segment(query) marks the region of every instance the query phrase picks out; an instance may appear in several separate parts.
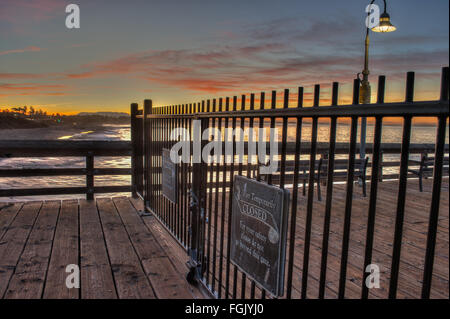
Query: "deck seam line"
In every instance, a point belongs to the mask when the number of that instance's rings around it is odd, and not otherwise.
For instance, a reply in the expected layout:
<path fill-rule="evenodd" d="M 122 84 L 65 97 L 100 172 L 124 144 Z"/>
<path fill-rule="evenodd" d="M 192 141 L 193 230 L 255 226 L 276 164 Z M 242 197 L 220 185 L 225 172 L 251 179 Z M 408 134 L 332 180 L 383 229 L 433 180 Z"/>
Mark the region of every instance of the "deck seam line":
<path fill-rule="evenodd" d="M 117 214 L 119 217 L 126 232 L 128 238 L 138 259 L 143 272 L 144 273 L 156 299 L 160 299 L 157 294 L 156 290 L 151 281 L 144 267 L 141 259 L 140 256 L 137 251 L 130 236 L 129 232 L 126 226 L 113 199 L 114 198 L 110 198 L 111 201 L 116 210 Z M 118 198 L 120 197 L 115 197 Z"/>
<path fill-rule="evenodd" d="M 57 214 L 57 217 L 55 225 L 54 234 L 53 233 L 50 249 L 49 256 L 47 262 L 47 266 L 45 272 L 44 281 L 41 293 L 40 299 L 43 299 L 46 286 L 48 273 L 50 262 L 51 257 L 52 255 L 54 243 L 54 238 L 55 240 L 57 226 L 59 222 L 61 209 L 62 207 L 62 200 L 59 201 L 59 206 Z"/>
<path fill-rule="evenodd" d="M 5 226 L 6 228 L 5 232 L 4 232 L 0 238 L 1 241 L 5 235 L 9 229 L 9 228 L 13 223 L 17 217 L 20 212 L 22 211 L 24 204 L 25 203 L 20 203 L 21 205 L 17 210 L 14 216 L 8 224 L 8 225 Z"/>
<path fill-rule="evenodd" d="M 113 283 L 117 298 L 118 299 L 120 299 L 120 297 L 118 289 L 116 284 L 116 280 L 115 273 L 114 273 L 110 257 L 109 249 L 107 244 L 106 242 L 104 229 L 102 220 L 100 212 L 99 213 L 98 202 L 96 198 L 95 203 L 95 205 L 97 214 L 99 221 L 102 233 L 103 242 L 105 246 L 107 256 L 109 265 L 113 279 Z"/>
<path fill-rule="evenodd" d="M 143 218 L 144 218 L 148 217 L 153 218 L 157 217 L 152 214 L 147 216 L 142 216 L 138 214 L 137 214 L 140 220 L 144 226 L 149 232 L 163 252 L 165 253 L 173 267 L 176 269 L 176 265 L 175 264 L 170 257 L 165 251 L 158 239 L 153 233 L 153 232 L 147 225 L 144 221 Z M 133 207 L 135 208 L 136 212 L 139 210 L 134 204 L 131 200 L 129 200 Z M 182 246 L 180 244 L 176 239 L 175 241 L 184 251 L 186 249 Z M 174 239 L 176 238 L 173 238 L 172 234 L 168 233 L 171 236 L 169 237 Z M 157 222 L 160 223 L 160 221 L 156 218 Z M 164 228 L 164 227 L 162 228 L 166 231 Z M 188 271 L 188 270 L 189 269 L 185 270 Z"/>
<path fill-rule="evenodd" d="M 16 272 L 17 267 L 19 263 L 23 253 L 28 243 L 29 238 L 35 225 L 37 219 L 40 214 L 41 210 L 43 206 L 43 202 L 40 202 L 40 207 L 39 205 L 38 211 L 33 221 L 32 225 L 25 241 L 22 249 L 16 262 L 16 264 L 12 273 L 9 279 L 8 280 L 8 284 L 7 284 L 4 292 L 0 299 L 4 299 L 8 291 L 9 285 L 10 287 L 11 280 L 15 274 Z"/>
<path fill-rule="evenodd" d="M 164 226 L 158 218 L 154 214 L 148 215 L 142 215 L 138 214 L 139 209 L 135 204 L 129 197 L 128 199 L 129 201 L 135 209 L 137 214 L 145 228 L 146 228 L 154 239 L 157 244 L 166 255 L 166 256 L 171 264 L 174 268 L 175 269 L 177 269 L 175 263 L 169 255 L 165 252 L 164 247 L 160 244 L 159 240 L 153 233 L 152 229 L 148 226 L 144 220 L 144 218 L 151 218 L 157 222 L 160 226 Z M 186 252 L 184 247 L 180 245 L 179 241 L 176 240 L 171 233 L 167 231 L 168 230 L 164 227 L 161 228 L 166 232 L 170 239 L 174 241 L 174 243 L 178 245 Z M 200 293 L 204 296 L 206 296 L 210 298 L 209 292 L 210 291 L 206 292 L 201 289 L 199 289 Z M 193 296 L 194 297 L 193 293 L 192 293 L 191 289 L 198 289 L 198 287 L 189 287 L 189 290 Z M 179 276 L 184 280 L 186 279 L 182 276 Z M 188 269 L 186 269 L 186 274 L 188 271 Z"/>

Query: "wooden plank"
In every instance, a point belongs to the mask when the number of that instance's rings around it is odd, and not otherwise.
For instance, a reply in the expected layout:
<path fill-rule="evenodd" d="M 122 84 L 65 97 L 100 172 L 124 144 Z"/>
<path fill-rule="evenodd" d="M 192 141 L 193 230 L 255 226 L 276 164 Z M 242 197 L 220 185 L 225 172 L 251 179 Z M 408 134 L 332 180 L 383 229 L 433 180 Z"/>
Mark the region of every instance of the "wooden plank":
<path fill-rule="evenodd" d="M 0 206 L 4 208 L 0 209 L 0 241 L 8 229 L 8 227 L 12 222 L 22 207 L 24 203 L 13 203 L 15 204 L 2 203 Z"/>
<path fill-rule="evenodd" d="M 43 297 L 47 299 L 79 299 L 79 289 L 75 288 L 68 288 L 66 285 L 66 279 L 69 273 L 66 273 L 66 267 L 71 264 L 79 265 L 79 254 L 78 213 L 78 200 L 63 200 L 59 218 L 54 239 L 53 246 L 44 293 Z"/>
<path fill-rule="evenodd" d="M 176 269 L 182 276 L 186 275 L 186 274 L 189 269 L 186 263 L 189 258 L 186 251 L 167 231 L 157 220 L 153 215 L 147 215 L 141 217 L 141 218 L 145 225 L 147 227 L 163 250 L 171 259 Z M 143 211 L 144 208 L 142 199 L 130 198 L 129 200 L 137 211 Z"/>
<path fill-rule="evenodd" d="M 97 203 L 106 243 L 109 255 L 117 291 L 118 297 L 124 299 L 154 298 L 156 297 L 136 253 L 114 205 L 111 199 L 98 199 Z"/>
<path fill-rule="evenodd" d="M 169 298 L 175 298 L 192 299 L 193 297 L 189 285 L 185 279 L 180 276 L 171 262 L 166 253 L 157 242 L 139 217 L 136 210 L 127 198 L 122 197 L 120 198 L 114 198 L 114 202 L 138 255 L 142 262 L 145 271 L 148 276 L 158 298 L 166 299 Z"/>
<path fill-rule="evenodd" d="M 87 191 L 87 187 L 53 187 L 51 188 L 39 188 L 17 189 L 0 189 L 0 197 L 30 196 L 52 195 L 73 194 L 85 194 Z M 94 187 L 94 193 L 106 193 L 127 192 L 131 192 L 131 185 L 120 185 L 116 186 L 98 186 Z"/>
<path fill-rule="evenodd" d="M 0 297 L 4 296 L 7 287 L 17 265 L 19 259 L 38 214 L 42 204 L 41 202 L 31 202 L 25 204 L 12 223 L 7 230 L 0 242 Z"/>
<path fill-rule="evenodd" d="M 45 202 L 42 207 L 17 266 L 14 274 L 12 277 L 6 293 L 5 298 L 10 299 L 38 299 L 42 297 L 42 294 L 52 247 L 52 243 L 60 208 L 60 201 L 53 201 L 49 202 Z"/>
<path fill-rule="evenodd" d="M 114 283 L 113 277 L 104 239 L 96 204 L 95 201 L 79 200 L 80 210 L 80 264 L 81 278 L 81 299 L 116 299 L 117 295 Z"/>

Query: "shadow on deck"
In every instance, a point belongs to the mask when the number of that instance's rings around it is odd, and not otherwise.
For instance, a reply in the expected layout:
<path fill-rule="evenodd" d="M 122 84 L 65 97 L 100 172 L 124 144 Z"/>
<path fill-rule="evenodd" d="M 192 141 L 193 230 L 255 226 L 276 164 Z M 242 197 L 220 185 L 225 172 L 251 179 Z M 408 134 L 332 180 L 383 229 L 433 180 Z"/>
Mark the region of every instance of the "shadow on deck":
<path fill-rule="evenodd" d="M 136 200 L 124 197 L 99 199 L 95 201 L 73 200 L 15 203 L 0 210 L 0 298 L 22 299 L 57 298 L 75 299 L 108 298 L 205 298 L 200 291 L 187 283 L 184 277 L 188 270 L 184 263 L 187 259 L 185 252 L 167 235 L 161 231 L 160 225 L 150 216 L 141 216 L 139 210 L 140 203 Z M 70 273 L 66 273 L 66 267 L 71 264 L 79 265 L 80 273 L 80 288 L 67 289 L 66 280 Z"/>

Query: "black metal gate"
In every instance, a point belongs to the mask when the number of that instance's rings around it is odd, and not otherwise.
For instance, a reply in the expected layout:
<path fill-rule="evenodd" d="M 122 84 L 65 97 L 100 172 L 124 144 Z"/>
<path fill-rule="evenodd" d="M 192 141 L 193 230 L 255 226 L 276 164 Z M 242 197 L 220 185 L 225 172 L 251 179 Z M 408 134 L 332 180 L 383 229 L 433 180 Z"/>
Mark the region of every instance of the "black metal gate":
<path fill-rule="evenodd" d="M 211 100 L 174 106 L 154 107 L 149 99 L 144 102 L 143 123 L 144 184 L 143 196 L 147 210 L 155 216 L 189 253 L 191 270 L 187 280 L 197 281 L 204 285 L 218 298 L 266 298 L 266 292 L 230 262 L 231 196 L 234 175 L 242 175 L 257 179 L 291 190 L 291 201 L 286 262 L 285 298 L 323 298 L 329 295 L 336 298 L 355 297 L 367 298 L 372 295 L 365 282 L 369 274 L 365 268 L 373 262 L 374 247 L 377 236 L 376 223 L 379 184 L 386 179 L 395 179 L 396 190 L 392 233 L 383 235 L 393 250 L 385 254 L 391 258 L 385 273 L 388 287 L 385 294 L 375 291 L 375 297 L 398 298 L 398 292 L 404 222 L 409 176 L 413 178 L 411 156 L 434 153 L 431 198 L 426 206 L 429 213 L 423 261 L 414 267 L 421 270 L 420 294 L 415 297 L 429 298 L 432 286 L 443 175 L 448 175 L 448 145 L 446 131 L 449 114 L 448 102 L 449 74 L 447 66 L 442 72 L 441 97 L 438 101 L 414 102 L 414 72 L 407 73 L 405 101 L 398 103 L 385 103 L 385 76 L 379 76 L 376 104 L 358 105 L 360 82 L 356 79 L 353 84 L 353 103 L 349 105 L 338 105 L 339 83 L 333 83 L 330 92 L 331 106 L 319 106 L 322 86 L 314 85 L 312 107 L 305 107 L 305 89 L 301 86 L 294 95 L 285 89 L 280 106 L 276 90 L 267 99 L 265 94 Z M 240 136 L 221 133 L 222 155 L 209 163 L 195 160 L 194 155 L 189 156 L 188 161 L 178 164 L 178 200 L 175 204 L 162 195 L 162 148 L 172 148 L 176 142 L 185 141 L 194 152 L 194 121 L 199 121 L 202 133 L 207 128 L 215 128 L 225 132 L 229 129 L 256 127 L 278 128 L 281 133 L 278 142 L 279 169 L 268 177 L 258 174 L 257 156 L 249 154 L 249 143 Z M 352 250 L 352 214 L 355 196 L 363 196 L 356 187 L 358 181 L 364 188 L 368 182 L 367 206 L 364 206 L 365 232 L 360 251 Z M 410 143 L 413 121 L 417 117 L 437 118 L 436 141 L 434 145 Z M 373 124 L 373 141 L 367 144 L 368 160 L 356 158 L 360 148 L 357 143 L 358 119 L 369 118 Z M 403 126 L 400 144 L 382 144 L 383 120 L 388 117 L 397 119 Z M 314 192 L 320 192 L 320 184 L 326 184 L 322 228 L 318 232 L 313 221 L 317 212 Z M 343 207 L 342 221 L 339 245 L 331 240 L 336 202 Z M 398 171 L 384 172 L 389 165 L 382 158 L 390 154 L 399 154 Z M 344 142 L 339 141 L 338 128 L 343 122 L 350 137 Z M 238 141 L 244 144 L 244 162 L 237 162 Z M 232 163 L 227 163 L 225 156 L 226 144 L 232 145 Z M 346 186 L 341 199 L 334 198 L 339 183 Z M 319 130 L 327 129 L 327 140 L 320 140 Z M 171 132 L 177 128 L 183 129 L 171 137 Z M 448 272 L 446 278 L 438 277 L 446 281 L 448 299 Z M 304 195 L 304 208 L 299 208 Z M 208 140 L 202 140 L 201 150 Z M 311 268 L 312 261 L 319 266 Z M 347 276 L 351 270 L 352 278 Z"/>

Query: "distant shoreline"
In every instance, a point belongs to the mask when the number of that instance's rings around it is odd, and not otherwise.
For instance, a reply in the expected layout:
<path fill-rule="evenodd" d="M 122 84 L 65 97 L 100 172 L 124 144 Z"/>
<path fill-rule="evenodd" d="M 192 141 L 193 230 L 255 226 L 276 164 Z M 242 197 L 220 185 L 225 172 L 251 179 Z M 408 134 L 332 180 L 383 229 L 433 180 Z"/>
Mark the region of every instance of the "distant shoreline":
<path fill-rule="evenodd" d="M 97 126 L 85 127 L 77 127 L 57 126 L 53 126 L 37 128 L 25 128 L 3 129 L 0 130 L 0 140 L 56 140 L 66 136 L 77 135 L 81 135 L 85 131 L 89 131 L 89 135 L 101 133 L 111 129 L 111 126 L 95 125 Z M 116 126 L 120 126 L 119 124 Z"/>
<path fill-rule="evenodd" d="M 24 129 L 47 128 L 49 129 L 60 128 L 68 130 L 73 129 L 84 129 L 91 130 L 97 127 L 101 127 L 105 124 L 113 124 L 121 125 L 130 123 L 130 117 L 126 116 L 107 116 L 104 114 L 97 114 L 95 113 L 91 114 L 67 116 L 63 115 L 40 115 L 38 116 L 26 114 L 7 112 L 0 112 L 0 131 L 12 129 Z"/>

